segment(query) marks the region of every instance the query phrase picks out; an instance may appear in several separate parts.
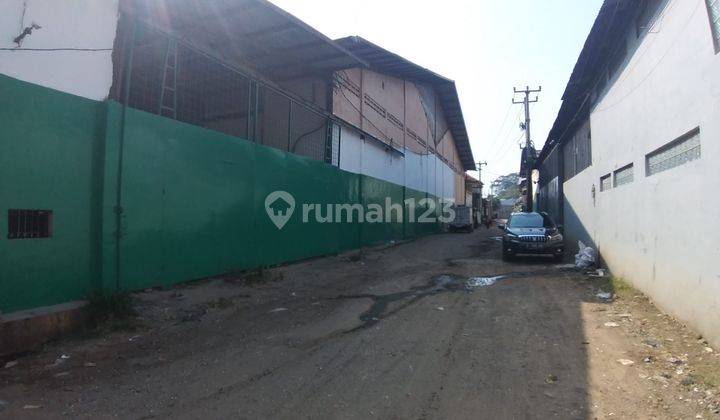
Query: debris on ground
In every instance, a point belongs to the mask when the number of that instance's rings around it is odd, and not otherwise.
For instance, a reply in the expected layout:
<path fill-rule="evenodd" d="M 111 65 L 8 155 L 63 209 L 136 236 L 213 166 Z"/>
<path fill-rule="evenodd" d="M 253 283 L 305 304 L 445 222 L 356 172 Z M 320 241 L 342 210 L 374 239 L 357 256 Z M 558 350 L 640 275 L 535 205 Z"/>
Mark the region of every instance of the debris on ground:
<path fill-rule="evenodd" d="M 439 311 L 443 311 L 446 309 L 443 307 L 437 307 L 437 310 Z"/>
<path fill-rule="evenodd" d="M 555 375 L 548 375 L 545 380 L 546 383 L 549 384 L 553 384 L 558 382 L 559 378 Z"/>
<path fill-rule="evenodd" d="M 619 327 L 619 324 L 615 322 L 607 322 L 603 325 L 606 327 L 612 328 Z"/>
<path fill-rule="evenodd" d="M 660 346 L 660 343 L 656 340 L 651 338 L 647 338 L 642 341 L 642 343 L 645 345 L 654 348 L 656 348 Z"/>
<path fill-rule="evenodd" d="M 6 369 L 8 369 L 17 366 L 19 362 L 16 360 L 12 361 L 10 361 L 5 364 L 4 367 Z"/>
<path fill-rule="evenodd" d="M 25 405 L 23 408 L 23 409 L 28 410 L 33 410 L 42 408 L 42 406 L 38 405 Z"/>
<path fill-rule="evenodd" d="M 82 366 L 90 368 L 91 367 L 96 367 L 97 365 L 96 363 L 92 362 L 87 362 Z"/>
<path fill-rule="evenodd" d="M 578 243 L 579 248 L 579 252 L 575 257 L 575 264 L 576 268 L 581 269 L 587 269 L 593 266 L 596 261 L 597 253 L 595 249 L 591 247 L 586 246 L 581 240 Z"/>
<path fill-rule="evenodd" d="M 438 291 L 445 290 L 450 286 L 451 286 L 456 283 L 456 280 L 452 277 L 448 275 L 442 275 L 435 280 L 435 289 L 433 290 Z"/>
<path fill-rule="evenodd" d="M 627 359 L 619 359 L 618 362 L 624 366 L 631 366 L 635 364 L 635 362 L 631 360 Z"/>
<path fill-rule="evenodd" d="M 588 272 L 587 275 L 592 278 L 602 278 L 607 277 L 607 271 L 603 269 L 600 268 L 593 271 Z"/>
<path fill-rule="evenodd" d="M 610 300 L 612 298 L 612 294 L 613 293 L 600 291 L 601 292 L 598 292 L 596 296 L 600 299 L 606 300 Z"/>
<path fill-rule="evenodd" d="M 64 354 L 63 354 L 55 360 L 53 364 L 49 365 L 46 365 L 46 368 L 51 369 L 60 366 L 66 362 L 70 357 Z"/>
<path fill-rule="evenodd" d="M 554 268 L 557 269 L 571 269 L 576 267 L 575 264 L 561 264 L 559 265 L 555 265 Z"/>
<path fill-rule="evenodd" d="M 496 276 L 494 277 L 474 277 L 469 279 L 466 283 L 467 288 L 473 288 L 486 287 L 494 285 L 498 281 L 506 277 L 507 276 Z"/>
<path fill-rule="evenodd" d="M 276 313 L 281 312 L 288 311 L 288 309 L 283 307 L 278 307 L 280 308 L 276 308 L 268 312 L 271 313 Z"/>

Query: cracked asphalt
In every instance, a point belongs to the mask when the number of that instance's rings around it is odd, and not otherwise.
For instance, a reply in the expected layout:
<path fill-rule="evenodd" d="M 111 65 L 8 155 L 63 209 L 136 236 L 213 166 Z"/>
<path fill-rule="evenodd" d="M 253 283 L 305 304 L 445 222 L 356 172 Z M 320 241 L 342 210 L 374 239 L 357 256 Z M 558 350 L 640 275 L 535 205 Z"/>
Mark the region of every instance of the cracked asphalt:
<path fill-rule="evenodd" d="M 643 380 L 637 366 L 622 366 L 615 359 L 636 357 L 638 339 L 622 329 L 602 327 L 613 304 L 596 300 L 596 287 L 583 276 L 541 259 L 508 263 L 501 261 L 497 230 L 481 229 L 471 234 L 443 234 L 393 246 L 316 259 L 248 275 L 230 275 L 166 290 L 146 291 L 135 296 L 140 326 L 134 330 L 69 338 L 17 359 L 17 367 L 0 370 L 0 417 L 11 418 L 329 418 L 435 419 L 456 418 L 696 418 L 696 408 L 686 403 L 658 404 L 647 399 L 650 394 L 675 399 L 675 386 Z M 487 287 L 468 288 L 466 281 L 473 277 L 490 277 L 508 275 Z"/>

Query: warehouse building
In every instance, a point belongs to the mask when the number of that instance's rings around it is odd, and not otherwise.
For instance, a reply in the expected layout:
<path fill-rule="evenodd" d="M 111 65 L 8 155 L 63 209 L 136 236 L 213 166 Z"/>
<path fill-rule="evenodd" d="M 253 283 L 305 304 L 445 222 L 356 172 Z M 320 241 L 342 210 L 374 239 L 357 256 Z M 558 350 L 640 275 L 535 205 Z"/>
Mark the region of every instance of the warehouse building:
<path fill-rule="evenodd" d="M 135 290 L 207 277 L 232 270 L 252 269 L 440 231 L 440 223 L 420 225 L 404 219 L 374 225 L 303 223 L 298 211 L 282 229 L 268 220 L 266 198 L 274 191 L 287 191 L 299 203 L 379 205 L 389 198 L 407 208 L 407 199 L 415 198 L 416 211 L 434 211 L 424 199 L 448 199 L 461 204 L 466 200 L 464 172 L 475 167 L 454 83 L 357 37 L 334 41 L 265 0 L 162 1 L 158 0 L 72 1 L 12 0 L 0 20 L 0 127 L 0 202 L 5 203 L 0 244 L 0 311 L 6 313 L 82 299 L 93 291 Z"/>
<path fill-rule="evenodd" d="M 720 250 L 715 232 L 720 231 L 720 223 L 713 213 L 718 203 L 717 195 L 710 193 L 720 188 L 715 161 L 720 155 L 720 42 L 720 2 L 716 0 L 654 0 L 632 1 L 606 0 L 584 46 L 564 94 L 562 107 L 537 162 L 540 174 L 538 207 L 564 223 L 569 249 L 576 249 L 579 240 L 597 248 L 603 261 L 615 276 L 626 279 L 646 293 L 664 310 L 690 324 L 716 343 L 720 343 L 720 271 L 717 262 Z"/>

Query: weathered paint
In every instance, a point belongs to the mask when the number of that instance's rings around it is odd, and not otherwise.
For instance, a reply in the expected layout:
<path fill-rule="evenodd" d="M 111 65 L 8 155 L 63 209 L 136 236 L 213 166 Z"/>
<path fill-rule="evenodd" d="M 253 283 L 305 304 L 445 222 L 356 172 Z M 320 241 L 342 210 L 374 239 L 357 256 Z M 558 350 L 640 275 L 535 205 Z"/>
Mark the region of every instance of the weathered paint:
<path fill-rule="evenodd" d="M 252 269 L 437 232 L 439 224 L 413 224 L 406 220 L 375 224 L 345 223 L 317 223 L 311 214 L 310 223 L 302 223 L 302 203 L 384 205 L 386 196 L 402 207 L 406 198 L 426 198 L 428 194 L 369 176 L 347 172 L 330 165 L 244 140 L 107 102 L 96 102 L 0 76 L 0 201 L 3 205 L 0 244 L 0 311 L 7 312 L 81 299 L 94 290 L 132 290 L 168 285 L 237 270 Z M 7 208 L 37 208 L 54 210 L 54 233 L 51 239 L 7 240 Z M 292 193 L 297 203 L 292 219 L 281 231 L 276 228 L 265 213 L 265 196 L 278 189 Z"/>
<path fill-rule="evenodd" d="M 108 97 L 113 77 L 112 51 L 116 35 L 119 0 L 80 0 L 68 1 L 46 0 L 3 0 L 0 16 L 0 47 L 9 50 L 0 50 L 0 73 L 26 81 L 95 100 L 102 100 Z M 12 41 L 33 23 L 41 26 L 23 39 L 20 45 Z"/>
<path fill-rule="evenodd" d="M 452 134 L 447 128 L 447 123 L 442 109 L 436 102 L 436 95 L 432 87 L 424 87 L 413 82 L 365 69 L 348 69 L 335 74 L 343 80 L 342 88 L 333 91 L 333 114 L 361 128 L 381 141 L 406 152 L 405 166 L 415 164 L 414 156 L 426 157 L 430 155 L 437 160 L 437 168 L 423 167 L 417 168 L 424 172 L 417 172 L 414 167 L 404 173 L 413 175 L 424 174 L 431 178 L 433 172 L 437 177 L 423 184 L 428 192 L 460 203 L 464 203 L 464 171 Z M 392 163 L 382 162 L 382 159 L 374 158 L 370 162 L 345 160 L 341 158 L 341 167 L 407 186 L 422 184 L 406 177 L 404 183 L 399 181 L 403 171 L 394 171 Z M 360 156 L 377 152 L 387 154 L 383 149 L 371 147 L 361 151 Z M 424 106 L 434 106 L 435 118 L 430 119 Z M 354 153 L 348 149 L 340 154 Z M 396 125 L 393 120 L 400 121 L 402 125 Z M 421 89 L 427 94 L 424 99 Z M 347 133 L 351 138 L 354 133 Z"/>

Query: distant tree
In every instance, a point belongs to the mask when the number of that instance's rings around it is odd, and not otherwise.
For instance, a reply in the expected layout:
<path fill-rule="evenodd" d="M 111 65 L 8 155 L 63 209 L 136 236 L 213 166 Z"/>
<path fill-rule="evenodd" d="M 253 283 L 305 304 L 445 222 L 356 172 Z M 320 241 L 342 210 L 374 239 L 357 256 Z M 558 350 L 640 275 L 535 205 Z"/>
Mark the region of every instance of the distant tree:
<path fill-rule="evenodd" d="M 496 197 L 499 199 L 516 199 L 520 197 L 520 193 L 518 184 L 519 178 L 519 173 L 512 173 L 507 175 L 498 177 L 493 183 L 493 186 L 496 192 Z"/>

